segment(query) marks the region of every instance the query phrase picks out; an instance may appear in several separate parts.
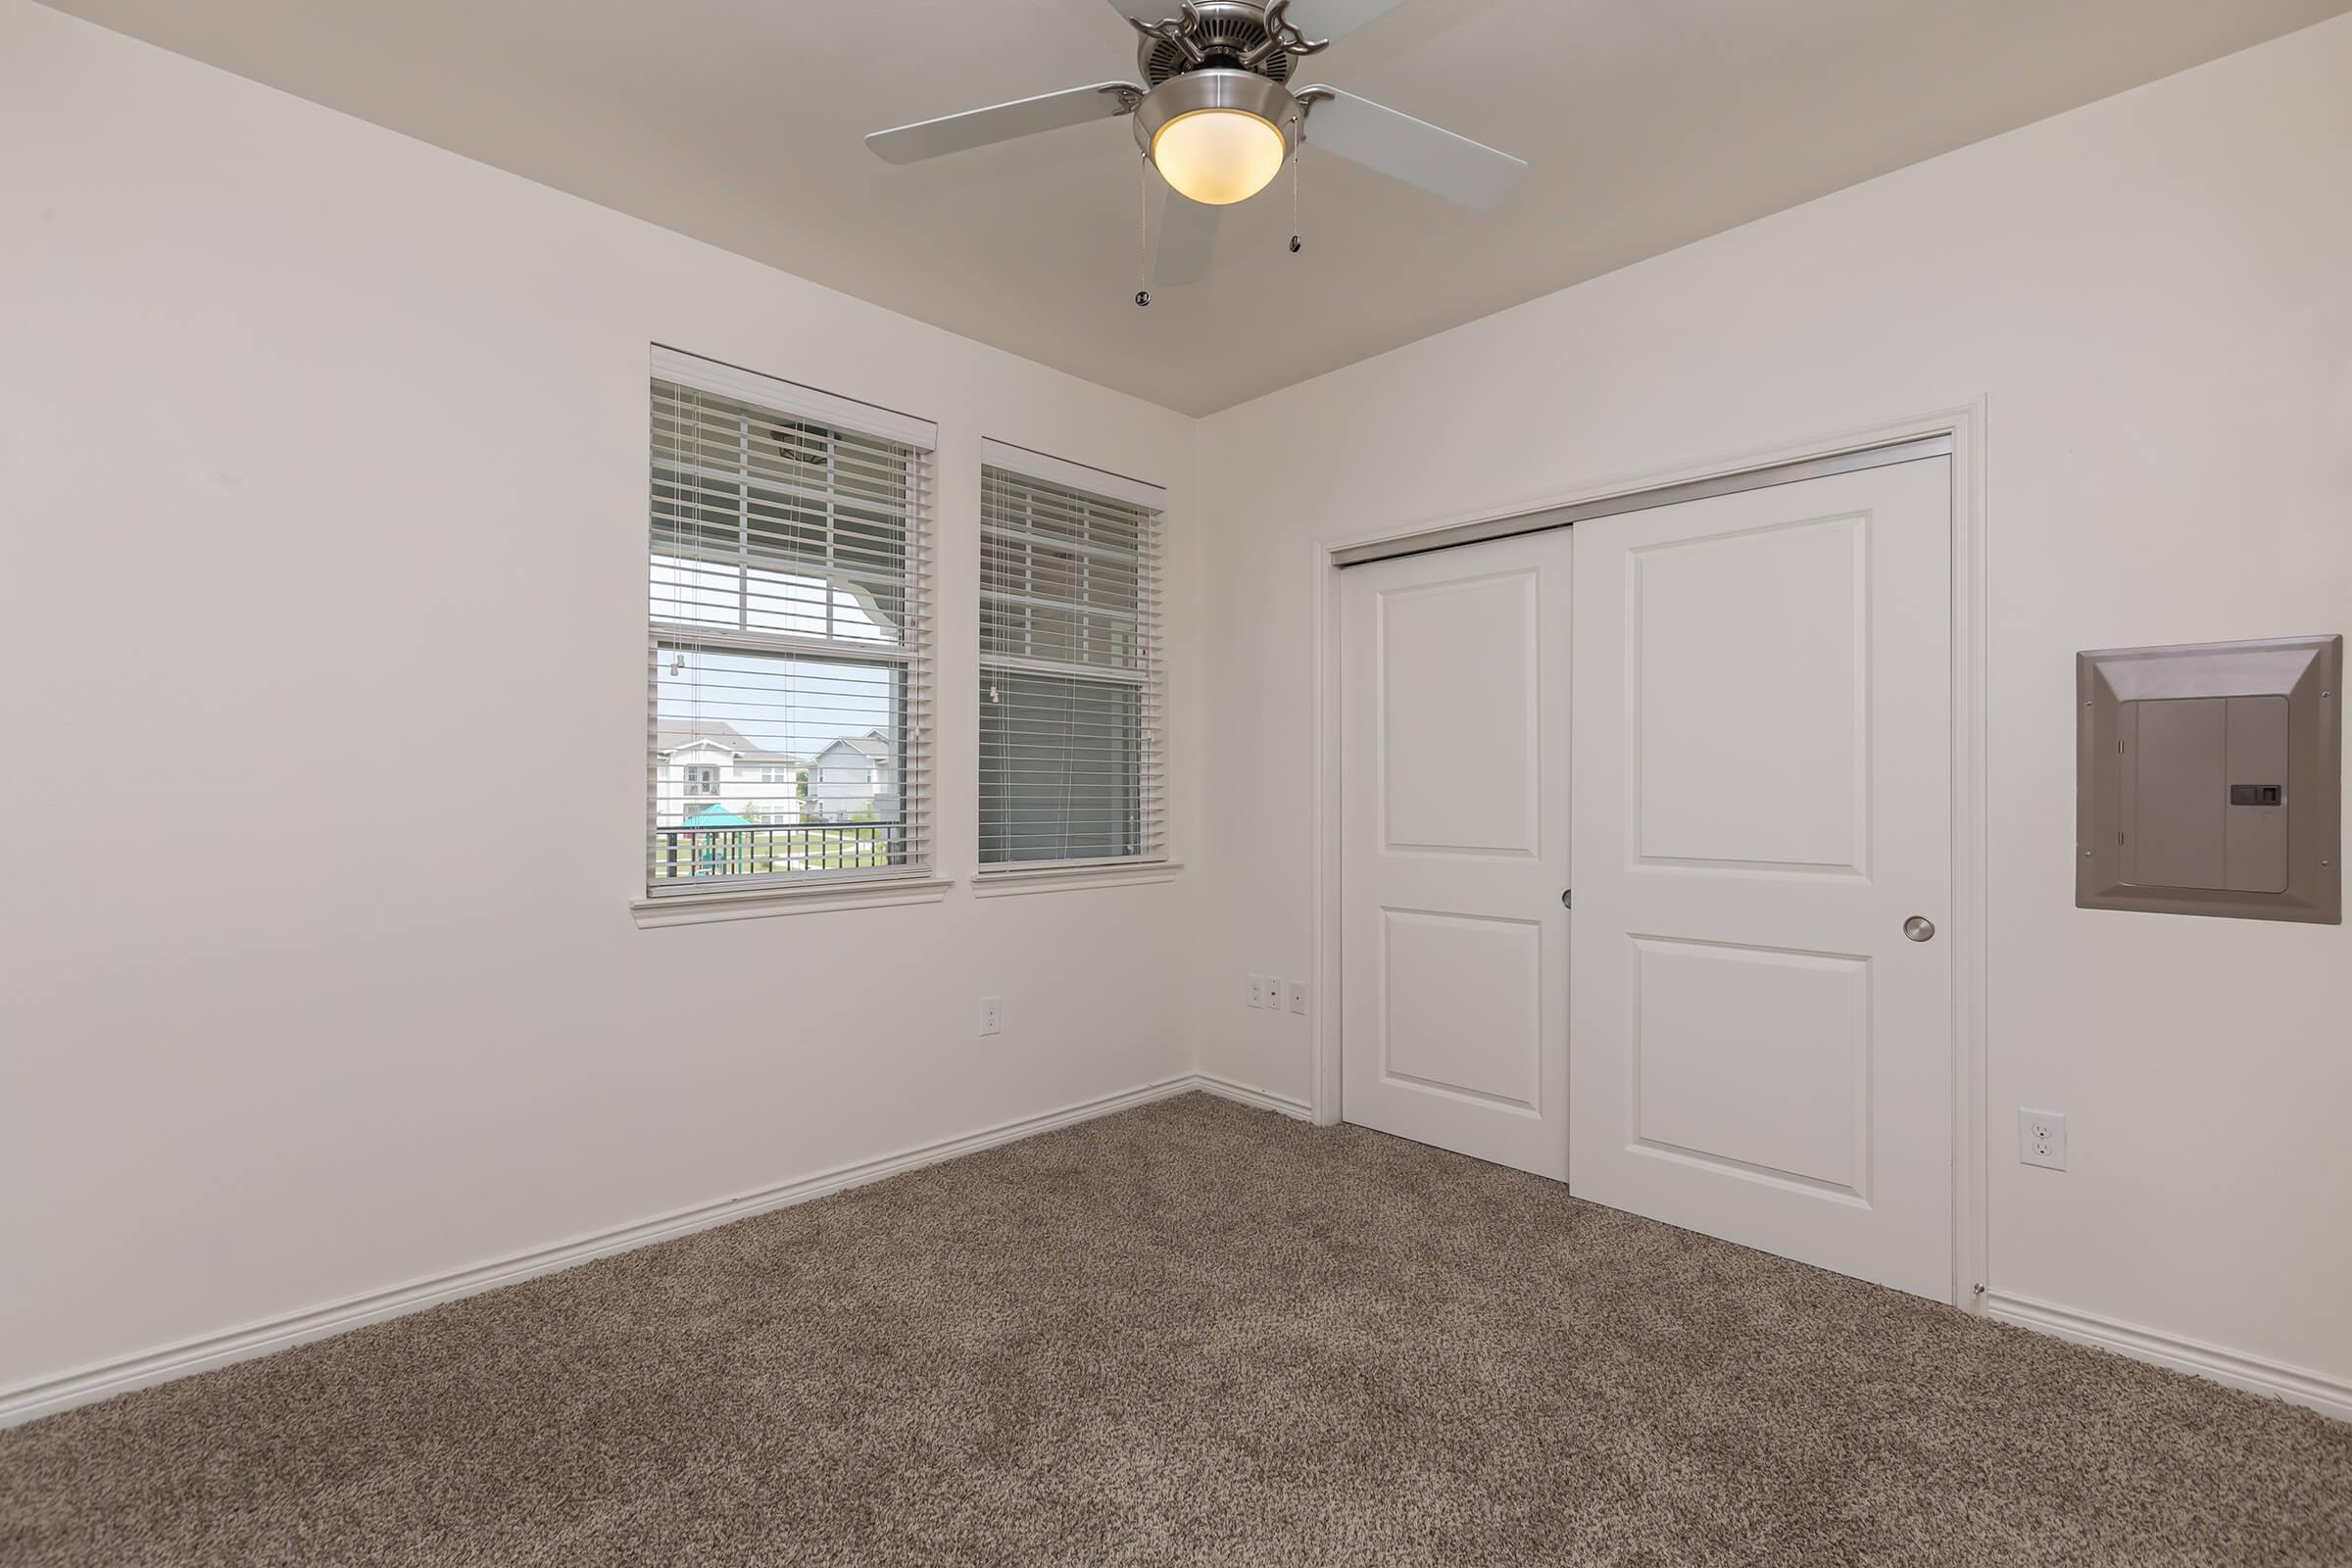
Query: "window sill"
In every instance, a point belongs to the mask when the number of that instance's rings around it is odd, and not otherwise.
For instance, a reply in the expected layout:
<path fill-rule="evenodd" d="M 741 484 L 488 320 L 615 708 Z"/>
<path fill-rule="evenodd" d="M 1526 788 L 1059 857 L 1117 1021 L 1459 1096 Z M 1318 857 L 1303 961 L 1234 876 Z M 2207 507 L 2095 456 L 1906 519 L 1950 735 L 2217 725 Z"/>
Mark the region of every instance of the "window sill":
<path fill-rule="evenodd" d="M 917 877 L 855 882 L 836 882 L 718 893 L 675 895 L 632 900 L 631 912 L 638 926 L 647 929 L 687 924 L 942 902 L 954 879 Z"/>
<path fill-rule="evenodd" d="M 1182 868 L 1182 861 L 1165 860 L 1136 863 L 1106 863 L 977 871 L 971 880 L 974 897 L 987 898 L 1093 888 L 1119 887 L 1162 883 L 1174 880 Z"/>

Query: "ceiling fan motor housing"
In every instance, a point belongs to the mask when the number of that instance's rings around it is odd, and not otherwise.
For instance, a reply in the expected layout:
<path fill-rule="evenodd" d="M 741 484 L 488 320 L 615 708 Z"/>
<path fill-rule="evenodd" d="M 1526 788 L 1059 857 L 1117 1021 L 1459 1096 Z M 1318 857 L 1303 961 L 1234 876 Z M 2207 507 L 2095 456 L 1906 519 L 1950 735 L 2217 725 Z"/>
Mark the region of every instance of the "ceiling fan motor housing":
<path fill-rule="evenodd" d="M 1146 86 L 1153 87 L 1196 69 L 1241 68 L 1243 60 L 1254 52 L 1265 53 L 1273 36 L 1265 6 L 1254 0 L 1197 0 L 1186 18 L 1186 37 L 1203 58 L 1194 64 L 1183 46 L 1164 34 L 1146 32 L 1138 52 L 1138 70 Z M 1296 66 L 1292 53 L 1274 47 L 1255 72 L 1276 81 L 1287 81 Z"/>

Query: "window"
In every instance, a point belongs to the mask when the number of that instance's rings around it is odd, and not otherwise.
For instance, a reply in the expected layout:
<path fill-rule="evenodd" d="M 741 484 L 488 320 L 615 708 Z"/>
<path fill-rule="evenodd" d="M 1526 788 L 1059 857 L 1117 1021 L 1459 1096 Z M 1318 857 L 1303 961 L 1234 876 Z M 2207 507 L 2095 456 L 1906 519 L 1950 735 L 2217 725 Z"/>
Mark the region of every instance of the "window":
<path fill-rule="evenodd" d="M 984 444 L 980 663 L 980 861 L 985 866 L 1158 858 L 1163 856 L 1157 582 L 1160 490 L 994 442 Z"/>
<path fill-rule="evenodd" d="M 657 897 L 807 880 L 916 873 L 928 868 L 929 648 L 925 612 L 930 426 L 919 420 L 659 348 L 654 352 L 651 439 L 648 894 Z M 846 740 L 872 751 L 878 779 L 854 822 L 826 823 L 801 783 L 809 762 Z M 719 763 L 691 760 L 693 746 L 733 758 L 723 795 Z"/>

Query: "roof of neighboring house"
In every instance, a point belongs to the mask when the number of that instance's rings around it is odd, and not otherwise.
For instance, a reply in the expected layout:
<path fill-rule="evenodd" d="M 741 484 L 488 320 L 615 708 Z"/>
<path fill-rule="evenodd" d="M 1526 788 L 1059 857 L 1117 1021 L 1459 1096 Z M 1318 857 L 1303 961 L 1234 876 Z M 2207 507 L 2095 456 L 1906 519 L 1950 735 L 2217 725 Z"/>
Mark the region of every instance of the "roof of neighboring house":
<path fill-rule="evenodd" d="M 656 751 L 666 754 L 698 745 L 710 745 L 735 753 L 742 759 L 789 763 L 796 760 L 792 754 L 765 750 L 757 746 L 728 722 L 714 719 L 665 720 L 657 728 Z"/>
<path fill-rule="evenodd" d="M 657 749 L 670 751 L 700 741 L 713 742 L 739 752 L 752 749 L 751 742 L 730 724 L 722 720 L 709 719 L 672 720 L 662 721 L 657 731 Z"/>
<path fill-rule="evenodd" d="M 755 825 L 744 817 L 721 806 L 708 805 L 688 814 L 684 825 L 701 828 L 717 827 L 721 828 L 750 827 Z"/>
<path fill-rule="evenodd" d="M 870 733 L 865 736 L 838 738 L 817 755 L 820 759 L 837 748 L 848 747 L 873 761 L 887 761 L 890 755 L 890 748 L 886 740 L 879 737 L 878 733 Z"/>

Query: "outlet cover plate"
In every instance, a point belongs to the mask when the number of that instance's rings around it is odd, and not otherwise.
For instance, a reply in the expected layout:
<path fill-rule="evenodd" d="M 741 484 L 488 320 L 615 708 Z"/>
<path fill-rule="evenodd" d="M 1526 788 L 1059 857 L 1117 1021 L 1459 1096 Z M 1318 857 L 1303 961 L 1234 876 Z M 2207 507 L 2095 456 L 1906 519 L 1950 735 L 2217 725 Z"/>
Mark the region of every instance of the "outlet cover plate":
<path fill-rule="evenodd" d="M 2019 1112 L 2019 1157 L 2022 1163 L 2057 1170 L 2067 1169 L 2067 1128 L 2065 1114 L 2022 1108 Z"/>

